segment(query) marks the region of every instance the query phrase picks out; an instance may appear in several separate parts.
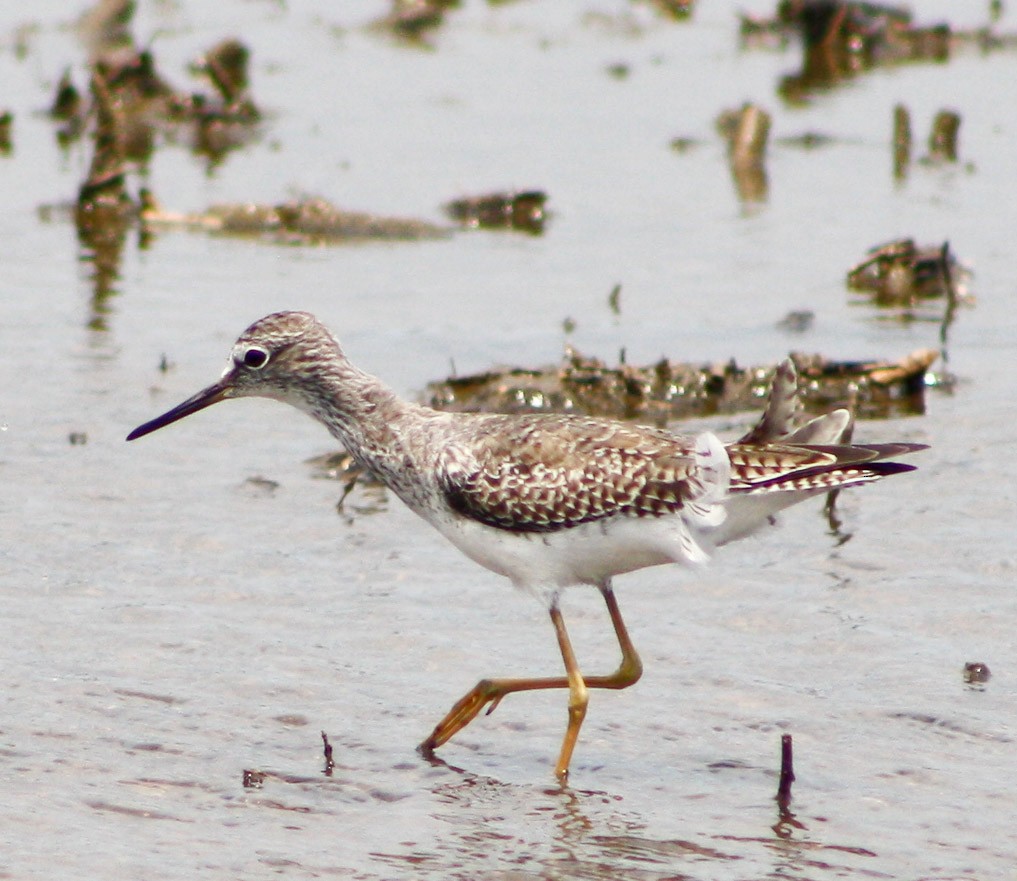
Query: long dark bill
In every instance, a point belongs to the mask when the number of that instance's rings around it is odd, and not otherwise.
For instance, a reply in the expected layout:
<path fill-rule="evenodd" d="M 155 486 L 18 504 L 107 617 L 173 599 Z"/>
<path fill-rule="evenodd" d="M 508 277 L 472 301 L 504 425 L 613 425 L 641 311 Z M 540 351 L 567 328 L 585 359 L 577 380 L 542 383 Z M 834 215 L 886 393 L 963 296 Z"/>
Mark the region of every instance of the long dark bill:
<path fill-rule="evenodd" d="M 221 380 L 199 392 L 165 413 L 139 426 L 128 434 L 126 440 L 130 441 L 146 435 L 220 401 L 225 397 L 228 385 L 225 381 Z"/>

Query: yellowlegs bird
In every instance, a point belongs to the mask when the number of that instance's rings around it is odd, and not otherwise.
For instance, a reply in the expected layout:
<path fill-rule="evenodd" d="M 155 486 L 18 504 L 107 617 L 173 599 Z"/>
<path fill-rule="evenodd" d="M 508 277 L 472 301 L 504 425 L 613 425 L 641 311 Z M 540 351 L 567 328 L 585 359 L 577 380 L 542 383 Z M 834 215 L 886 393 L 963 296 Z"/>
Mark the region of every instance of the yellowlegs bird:
<path fill-rule="evenodd" d="M 467 556 L 546 601 L 567 674 L 559 677 L 483 679 L 458 702 L 419 747 L 428 755 L 467 725 L 486 705 L 490 713 L 508 693 L 559 688 L 569 690 L 567 727 L 555 774 L 564 781 L 587 708 L 589 688 L 622 689 L 639 680 L 643 666 L 626 630 L 612 587 L 613 576 L 662 563 L 704 563 L 710 549 L 746 535 L 770 521 L 776 511 L 829 490 L 870 482 L 914 467 L 886 459 L 925 448 L 913 443 L 870 445 L 841 443 L 851 421 L 842 409 L 801 424 L 796 376 L 789 360 L 779 367 L 763 419 L 741 441 L 725 446 L 709 431 L 687 438 L 663 430 L 580 416 L 445 413 L 402 400 L 379 380 L 356 367 L 346 357 L 337 340 L 312 314 L 280 311 L 255 322 L 238 338 L 219 381 L 127 435 L 131 441 L 224 399 L 259 395 L 292 404 L 322 422 L 358 461 Z M 562 589 L 581 584 L 596 586 L 602 594 L 622 653 L 619 668 L 609 675 L 582 675 L 558 605 Z"/>

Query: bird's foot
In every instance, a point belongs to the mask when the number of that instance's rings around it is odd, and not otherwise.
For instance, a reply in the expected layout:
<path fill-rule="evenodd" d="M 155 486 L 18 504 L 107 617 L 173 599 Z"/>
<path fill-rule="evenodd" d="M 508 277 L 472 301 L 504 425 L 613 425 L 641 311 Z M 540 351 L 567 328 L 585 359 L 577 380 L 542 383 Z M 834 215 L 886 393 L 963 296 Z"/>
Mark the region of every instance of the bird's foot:
<path fill-rule="evenodd" d="M 486 714 L 492 713 L 510 689 L 505 689 L 505 681 L 485 679 L 478 682 L 476 686 L 455 704 L 446 716 L 438 724 L 429 737 L 420 744 L 419 749 L 426 756 L 431 755 L 435 749 L 441 746 L 472 721 L 486 705 L 490 704 Z"/>

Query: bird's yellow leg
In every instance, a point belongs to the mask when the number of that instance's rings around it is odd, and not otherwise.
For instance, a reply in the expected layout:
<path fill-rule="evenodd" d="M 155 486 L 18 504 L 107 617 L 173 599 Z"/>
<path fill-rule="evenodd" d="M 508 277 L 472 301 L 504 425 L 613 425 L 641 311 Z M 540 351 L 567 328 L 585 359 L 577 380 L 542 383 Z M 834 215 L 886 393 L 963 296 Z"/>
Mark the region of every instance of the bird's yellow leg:
<path fill-rule="evenodd" d="M 609 583 L 601 588 L 622 654 L 622 659 L 618 669 L 610 675 L 582 678 L 560 612 L 556 607 L 550 611 L 568 675 L 564 677 L 493 679 L 483 679 L 455 704 L 420 747 L 424 755 L 429 755 L 465 727 L 489 704 L 487 713 L 493 712 L 504 696 L 515 692 L 556 688 L 570 689 L 569 724 L 556 771 L 562 776 L 562 768 L 566 771 L 583 719 L 588 698 L 577 696 L 576 679 L 583 684 L 582 692 L 590 688 L 622 689 L 634 684 L 642 675 L 642 664 L 628 634 L 612 589 Z"/>
<path fill-rule="evenodd" d="M 588 690 L 581 673 L 559 609 L 556 605 L 551 608 L 550 612 L 566 670 L 569 690 L 568 717 L 568 724 L 555 770 L 556 775 L 561 782 L 567 779 L 571 759 L 588 706 Z"/>

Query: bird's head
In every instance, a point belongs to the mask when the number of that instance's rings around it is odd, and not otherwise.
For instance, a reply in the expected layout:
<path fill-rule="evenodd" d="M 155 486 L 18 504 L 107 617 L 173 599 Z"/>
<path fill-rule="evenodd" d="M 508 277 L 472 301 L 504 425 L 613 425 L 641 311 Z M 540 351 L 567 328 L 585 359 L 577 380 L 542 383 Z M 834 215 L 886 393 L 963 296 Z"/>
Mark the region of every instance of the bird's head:
<path fill-rule="evenodd" d="M 304 312 L 278 312 L 260 319 L 245 330 L 234 345 L 225 369 L 219 380 L 161 415 L 137 427 L 127 436 L 127 440 L 134 440 L 225 399 L 252 396 L 268 397 L 302 406 L 306 395 L 306 389 L 313 380 L 319 366 L 342 354 L 334 337 L 314 316 Z"/>

